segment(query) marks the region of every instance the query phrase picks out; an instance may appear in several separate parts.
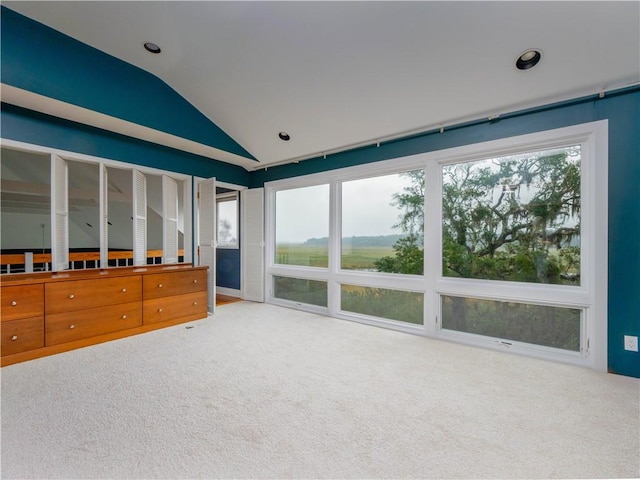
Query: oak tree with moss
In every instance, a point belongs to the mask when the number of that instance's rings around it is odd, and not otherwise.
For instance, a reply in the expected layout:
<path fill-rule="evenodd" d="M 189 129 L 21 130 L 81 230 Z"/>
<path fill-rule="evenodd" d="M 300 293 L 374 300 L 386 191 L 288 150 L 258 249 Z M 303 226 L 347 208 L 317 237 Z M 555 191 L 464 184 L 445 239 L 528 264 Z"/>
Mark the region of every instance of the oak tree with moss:
<path fill-rule="evenodd" d="M 443 166 L 442 219 L 442 275 L 450 277 L 555 284 L 578 284 L 580 280 L 580 154 L 578 146 L 546 152 L 527 154 Z M 393 203 L 401 212 L 396 226 L 407 235 L 395 243 L 393 256 L 384 257 L 374 264 L 378 271 L 421 275 L 424 263 L 422 246 L 425 226 L 423 212 L 425 180 L 423 170 L 404 173 L 411 181 L 410 185 L 394 196 Z M 464 302 L 454 302 L 455 318 L 463 324 L 467 317 Z"/>

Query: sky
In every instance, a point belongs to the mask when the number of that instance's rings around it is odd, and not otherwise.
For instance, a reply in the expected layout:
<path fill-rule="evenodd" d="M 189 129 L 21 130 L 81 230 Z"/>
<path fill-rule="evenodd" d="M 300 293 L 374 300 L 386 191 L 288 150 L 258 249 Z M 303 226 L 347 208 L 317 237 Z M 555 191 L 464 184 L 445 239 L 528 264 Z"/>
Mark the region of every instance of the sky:
<path fill-rule="evenodd" d="M 346 182 L 343 183 L 343 237 L 356 236 L 371 236 L 397 234 L 402 233 L 399 229 L 390 228 L 397 222 L 400 211 L 395 207 L 390 205 L 394 193 L 402 192 L 403 186 L 409 183 L 407 179 L 394 174 L 381 177 L 376 177 Z M 276 242 L 281 243 L 301 243 L 310 238 L 328 237 L 329 221 L 329 184 L 315 186 L 281 191 L 276 193 Z"/>

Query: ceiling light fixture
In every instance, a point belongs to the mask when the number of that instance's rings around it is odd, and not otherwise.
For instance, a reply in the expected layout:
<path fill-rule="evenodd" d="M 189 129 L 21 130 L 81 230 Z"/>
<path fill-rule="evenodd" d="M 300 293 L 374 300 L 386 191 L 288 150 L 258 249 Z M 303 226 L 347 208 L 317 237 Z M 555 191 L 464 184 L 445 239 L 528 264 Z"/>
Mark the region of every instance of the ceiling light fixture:
<path fill-rule="evenodd" d="M 536 49 L 529 49 L 520 55 L 516 61 L 516 65 L 517 69 L 522 70 L 527 70 L 533 67 L 538 64 L 540 60 L 542 55 L 540 51 Z"/>
<path fill-rule="evenodd" d="M 290 139 L 290 135 L 285 132 L 279 132 L 278 136 L 281 140 L 285 141 L 289 141 Z"/>
<path fill-rule="evenodd" d="M 149 52 L 154 54 L 158 54 L 161 52 L 161 48 L 157 45 L 151 42 L 144 42 L 143 45 L 145 49 Z"/>

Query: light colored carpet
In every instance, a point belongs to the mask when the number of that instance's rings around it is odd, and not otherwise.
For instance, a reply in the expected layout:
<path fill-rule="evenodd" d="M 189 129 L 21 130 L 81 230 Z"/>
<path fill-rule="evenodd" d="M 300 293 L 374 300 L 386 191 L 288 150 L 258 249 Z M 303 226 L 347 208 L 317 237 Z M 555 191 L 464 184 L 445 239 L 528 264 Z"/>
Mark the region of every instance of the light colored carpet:
<path fill-rule="evenodd" d="M 640 380 L 438 341 L 268 305 L 240 302 L 221 307 L 213 318 L 8 367 L 2 368 L 2 478 L 13 478 L 585 478 L 632 477 L 640 475 Z"/>

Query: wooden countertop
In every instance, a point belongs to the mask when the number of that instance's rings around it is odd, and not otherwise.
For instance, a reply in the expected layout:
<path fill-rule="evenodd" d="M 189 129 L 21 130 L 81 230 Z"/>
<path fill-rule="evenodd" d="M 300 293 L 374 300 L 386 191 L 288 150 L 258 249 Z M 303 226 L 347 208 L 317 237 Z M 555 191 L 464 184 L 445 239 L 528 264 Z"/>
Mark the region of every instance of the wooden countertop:
<path fill-rule="evenodd" d="M 183 270 L 207 270 L 208 266 L 194 266 L 191 264 L 182 263 L 184 264 L 152 265 L 129 267 L 116 267 L 99 269 L 68 270 L 55 272 L 21 273 L 0 275 L 0 286 L 12 286 L 39 283 L 47 283 L 74 280 L 92 279 L 108 277 L 112 278 L 125 276 L 166 273 Z"/>

